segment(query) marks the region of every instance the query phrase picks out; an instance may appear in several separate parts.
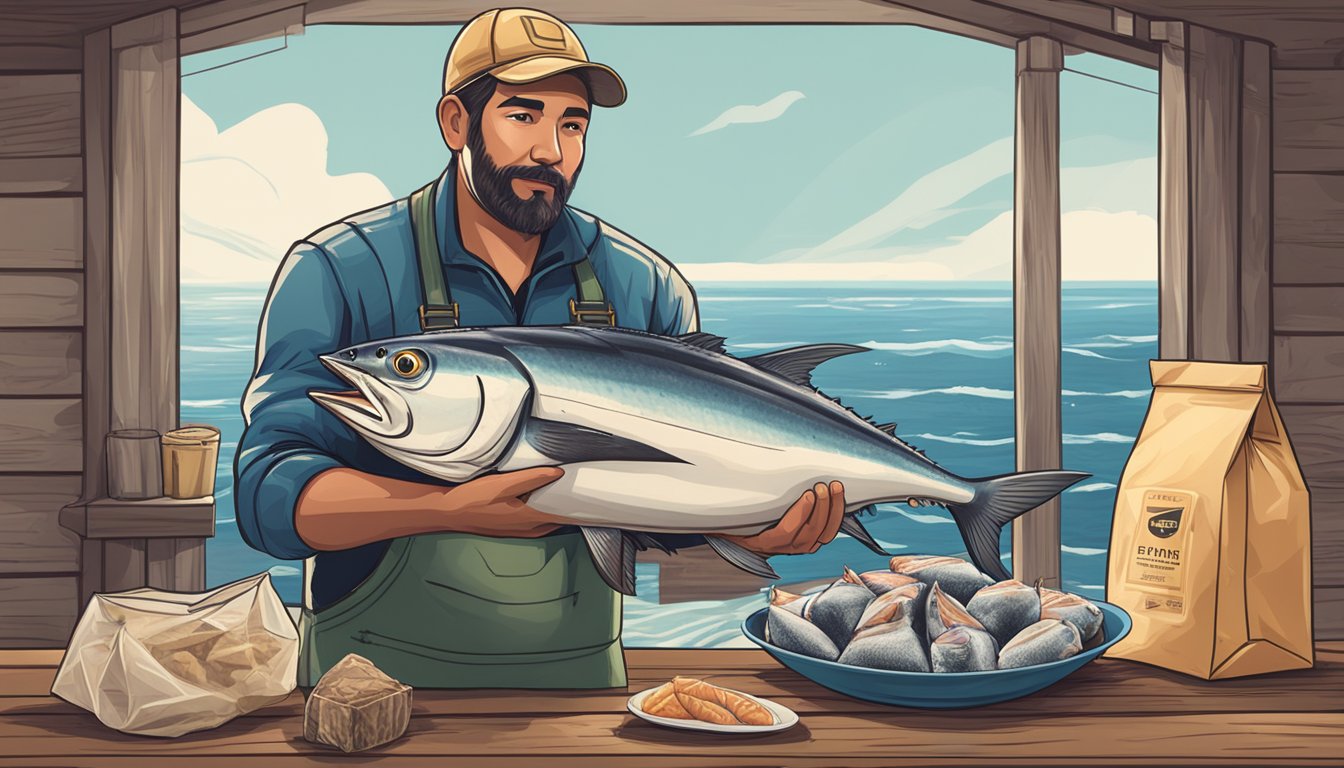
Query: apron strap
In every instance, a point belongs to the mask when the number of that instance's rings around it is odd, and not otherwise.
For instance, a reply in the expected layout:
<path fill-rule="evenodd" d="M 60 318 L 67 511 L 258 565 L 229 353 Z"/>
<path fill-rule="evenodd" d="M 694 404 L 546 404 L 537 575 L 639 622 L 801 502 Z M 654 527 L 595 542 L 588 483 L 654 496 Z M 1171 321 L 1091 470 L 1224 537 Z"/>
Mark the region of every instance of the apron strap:
<path fill-rule="evenodd" d="M 420 272 L 424 300 L 419 309 L 420 325 L 422 332 L 457 328 L 459 324 L 458 305 L 452 300 L 444 277 L 433 209 L 437 188 L 437 180 L 413 192 L 409 199 L 409 209 Z"/>
<path fill-rule="evenodd" d="M 589 259 L 585 256 L 582 260 L 574 264 L 573 269 L 578 300 L 571 299 L 570 306 L 571 323 L 577 325 L 614 327 L 616 323 L 614 308 L 606 299 L 598 279 Z"/>
<path fill-rule="evenodd" d="M 421 332 L 458 328 L 460 324 L 460 315 L 457 302 L 453 302 L 443 271 L 433 208 L 438 184 L 437 180 L 413 192 L 409 199 L 409 208 L 424 300 L 419 309 Z M 586 256 L 572 267 L 578 299 L 570 299 L 570 322 L 575 325 L 612 327 L 616 325 L 615 309 L 607 300 L 590 260 Z"/>

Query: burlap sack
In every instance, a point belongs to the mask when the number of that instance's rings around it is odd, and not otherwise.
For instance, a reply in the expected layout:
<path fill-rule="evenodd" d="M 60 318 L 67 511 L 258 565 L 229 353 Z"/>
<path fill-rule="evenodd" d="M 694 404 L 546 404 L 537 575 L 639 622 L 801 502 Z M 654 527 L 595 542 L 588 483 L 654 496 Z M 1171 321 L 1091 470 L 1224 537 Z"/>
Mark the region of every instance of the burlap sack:
<path fill-rule="evenodd" d="M 1153 392 L 1149 410 L 1118 487 L 1110 542 L 1106 599 L 1131 613 L 1134 629 L 1105 655 L 1140 661 L 1207 679 L 1234 677 L 1313 666 L 1309 495 L 1281 419 L 1266 385 L 1266 365 L 1152 360 Z"/>
<path fill-rule="evenodd" d="M 95 714 L 107 726 L 128 733 L 170 737 L 217 726 L 247 712 L 286 698 L 296 685 L 299 635 L 265 572 L 202 594 L 176 593 L 145 588 L 93 597 L 76 627 L 52 687 L 52 693 Z"/>

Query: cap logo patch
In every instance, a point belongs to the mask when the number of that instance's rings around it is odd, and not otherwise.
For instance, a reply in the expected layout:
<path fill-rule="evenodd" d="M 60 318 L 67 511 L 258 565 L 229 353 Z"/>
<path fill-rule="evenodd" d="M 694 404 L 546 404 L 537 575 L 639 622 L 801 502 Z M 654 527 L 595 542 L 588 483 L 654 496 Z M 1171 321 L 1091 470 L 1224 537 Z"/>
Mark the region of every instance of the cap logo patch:
<path fill-rule="evenodd" d="M 537 47 L 556 50 L 563 50 L 567 48 L 563 29 L 553 22 L 543 18 L 530 16 L 523 16 L 522 20 L 525 29 L 531 42 Z"/>

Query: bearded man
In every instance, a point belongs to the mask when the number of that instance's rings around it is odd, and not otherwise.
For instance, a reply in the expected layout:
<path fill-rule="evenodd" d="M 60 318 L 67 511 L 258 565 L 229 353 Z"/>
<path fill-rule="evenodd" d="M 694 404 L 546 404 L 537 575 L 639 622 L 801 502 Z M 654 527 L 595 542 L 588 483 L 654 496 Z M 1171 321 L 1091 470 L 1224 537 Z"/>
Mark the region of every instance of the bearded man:
<path fill-rule="evenodd" d="M 601 579 L 578 530 L 527 506 L 527 494 L 561 476 L 561 468 L 547 467 L 484 475 L 451 487 L 384 457 L 307 395 L 343 386 L 318 357 L 365 341 L 461 326 L 597 324 L 675 336 L 699 330 L 694 292 L 674 267 L 649 247 L 566 203 L 582 166 L 593 106 L 616 107 L 625 100 L 625 85 L 611 68 L 590 61 L 573 30 L 554 17 L 528 8 L 486 11 L 461 29 L 447 56 L 437 122 L 453 158 L 439 178 L 407 198 L 345 218 L 294 244 L 278 270 L 259 325 L 256 368 L 243 402 L 246 425 L 235 468 L 236 519 L 248 544 L 281 559 L 306 558 L 299 683 L 308 687 L 349 652 L 362 654 L 394 677 L 417 687 L 589 688 L 623 686 L 626 682 L 620 635 L 622 597 Z M 808 553 L 835 536 L 843 516 L 843 487 L 819 483 L 788 510 L 776 526 L 735 542 L 762 554 Z M 699 536 L 665 543 L 686 546 L 704 541 Z"/>

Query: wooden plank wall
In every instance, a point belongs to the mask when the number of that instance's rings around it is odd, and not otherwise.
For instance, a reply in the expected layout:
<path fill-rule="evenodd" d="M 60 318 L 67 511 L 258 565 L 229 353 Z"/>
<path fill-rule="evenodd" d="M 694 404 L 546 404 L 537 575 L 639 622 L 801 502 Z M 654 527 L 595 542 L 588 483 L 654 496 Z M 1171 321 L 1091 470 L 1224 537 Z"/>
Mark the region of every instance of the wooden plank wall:
<path fill-rule="evenodd" d="M 1273 271 L 1273 360 L 1276 397 L 1312 494 L 1316 635 L 1322 639 L 1344 638 L 1344 63 L 1336 59 L 1332 69 L 1276 69 L 1273 74 L 1273 136 L 1274 234 Z"/>
<path fill-rule="evenodd" d="M 78 612 L 79 537 L 58 525 L 58 510 L 81 496 L 83 464 L 84 184 L 81 52 L 76 48 L 57 57 L 8 57 L 0 75 L 0 265 L 0 648 L 63 646 Z M 64 69 L 51 69 L 52 62 L 67 62 Z"/>

